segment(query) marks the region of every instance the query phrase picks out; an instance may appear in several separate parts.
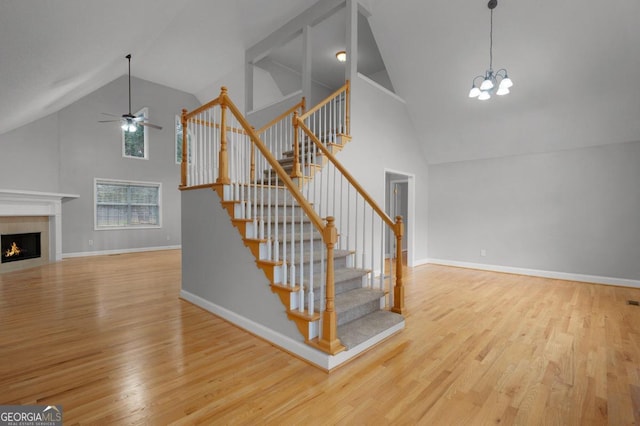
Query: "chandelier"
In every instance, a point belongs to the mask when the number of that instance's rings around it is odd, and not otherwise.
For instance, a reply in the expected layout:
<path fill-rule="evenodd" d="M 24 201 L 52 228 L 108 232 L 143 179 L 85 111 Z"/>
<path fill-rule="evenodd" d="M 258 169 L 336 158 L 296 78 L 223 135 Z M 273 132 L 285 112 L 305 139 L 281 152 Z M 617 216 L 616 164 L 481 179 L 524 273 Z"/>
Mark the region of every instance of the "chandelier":
<path fill-rule="evenodd" d="M 476 98 L 480 100 L 490 100 L 492 93 L 501 96 L 510 93 L 509 88 L 513 86 L 513 83 L 509 77 L 506 69 L 504 68 L 494 71 L 492 66 L 493 52 L 493 11 L 497 5 L 497 0 L 490 0 L 487 7 L 491 10 L 490 17 L 490 43 L 489 68 L 484 75 L 477 75 L 472 81 L 472 87 L 468 95 L 471 98 Z"/>

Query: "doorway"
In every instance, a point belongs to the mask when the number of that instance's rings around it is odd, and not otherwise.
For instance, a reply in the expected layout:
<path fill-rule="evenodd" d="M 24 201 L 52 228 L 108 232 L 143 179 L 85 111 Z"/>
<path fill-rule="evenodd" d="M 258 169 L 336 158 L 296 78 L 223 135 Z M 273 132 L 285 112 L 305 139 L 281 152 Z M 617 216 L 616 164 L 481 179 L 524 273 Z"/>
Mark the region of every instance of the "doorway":
<path fill-rule="evenodd" d="M 400 172 L 387 170 L 385 173 L 385 213 L 395 221 L 396 216 L 401 216 L 404 226 L 404 232 L 402 243 L 403 264 L 413 267 L 413 250 L 411 250 L 413 243 L 414 218 L 412 212 L 414 195 L 413 181 L 413 176 Z M 388 258 L 395 258 L 396 254 L 395 238 L 393 238 L 393 234 L 390 232 L 386 239 L 386 252 Z"/>

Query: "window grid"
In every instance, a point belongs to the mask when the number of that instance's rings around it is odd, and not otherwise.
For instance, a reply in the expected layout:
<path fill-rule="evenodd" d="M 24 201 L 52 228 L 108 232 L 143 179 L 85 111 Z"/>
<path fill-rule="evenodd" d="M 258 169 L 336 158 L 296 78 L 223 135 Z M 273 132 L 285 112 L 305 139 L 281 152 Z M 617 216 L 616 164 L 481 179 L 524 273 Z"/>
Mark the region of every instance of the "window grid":
<path fill-rule="evenodd" d="M 126 182 L 119 182 L 96 180 L 95 187 L 95 229 L 111 229 L 161 227 L 160 214 L 161 205 L 160 201 L 161 185 L 154 183 Z"/>

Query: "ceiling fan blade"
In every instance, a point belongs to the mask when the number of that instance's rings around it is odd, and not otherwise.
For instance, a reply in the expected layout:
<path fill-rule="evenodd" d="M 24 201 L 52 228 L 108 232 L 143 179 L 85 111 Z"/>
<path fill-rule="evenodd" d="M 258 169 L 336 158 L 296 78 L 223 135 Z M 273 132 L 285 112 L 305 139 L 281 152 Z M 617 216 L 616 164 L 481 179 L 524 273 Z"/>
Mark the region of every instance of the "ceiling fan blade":
<path fill-rule="evenodd" d="M 154 128 L 160 130 L 162 130 L 162 127 L 154 124 L 142 121 L 143 122 L 139 122 L 138 124 L 149 127 Z"/>
<path fill-rule="evenodd" d="M 102 123 L 106 123 L 115 122 L 119 122 L 122 120 L 101 120 L 97 122 Z"/>
<path fill-rule="evenodd" d="M 109 113 L 102 112 L 101 114 L 115 117 L 121 117 L 121 115 L 117 115 Z"/>

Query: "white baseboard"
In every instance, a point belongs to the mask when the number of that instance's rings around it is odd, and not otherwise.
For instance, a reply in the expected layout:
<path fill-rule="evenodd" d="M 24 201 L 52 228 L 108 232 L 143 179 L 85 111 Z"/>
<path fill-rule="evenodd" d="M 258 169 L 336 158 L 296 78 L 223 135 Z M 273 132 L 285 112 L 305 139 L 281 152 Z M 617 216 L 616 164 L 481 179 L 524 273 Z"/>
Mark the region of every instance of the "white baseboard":
<path fill-rule="evenodd" d="M 427 258 L 423 258 L 425 259 L 414 259 L 414 267 L 431 263 L 431 259 Z"/>
<path fill-rule="evenodd" d="M 119 254 L 154 251 L 167 250 L 181 249 L 181 245 L 175 245 L 173 246 L 165 246 L 151 247 L 139 248 L 123 249 L 107 250 L 86 252 L 66 253 L 62 253 L 62 258 L 71 258 L 82 257 L 95 256 L 108 255 Z"/>
<path fill-rule="evenodd" d="M 295 340 L 263 325 L 218 305 L 201 297 L 182 289 L 179 294 L 181 298 L 200 307 L 261 338 L 284 350 L 309 362 L 328 372 L 365 351 L 375 344 L 403 329 L 405 325 L 404 321 L 376 336 L 347 351 L 341 352 L 335 355 L 329 355 L 313 348 L 300 341 Z"/>
<path fill-rule="evenodd" d="M 556 279 L 597 284 L 620 286 L 636 288 L 640 288 L 640 281 L 636 280 L 571 273 L 522 268 L 496 265 L 482 264 L 467 262 L 428 258 L 427 263 L 466 268 L 490 271 L 515 274 Z"/>
<path fill-rule="evenodd" d="M 329 359 L 330 356 L 307 345 L 275 331 L 214 303 L 194 294 L 182 289 L 179 294 L 181 298 L 206 310 L 269 342 L 295 355 L 300 357 L 321 368 L 327 370 L 330 368 Z"/>

